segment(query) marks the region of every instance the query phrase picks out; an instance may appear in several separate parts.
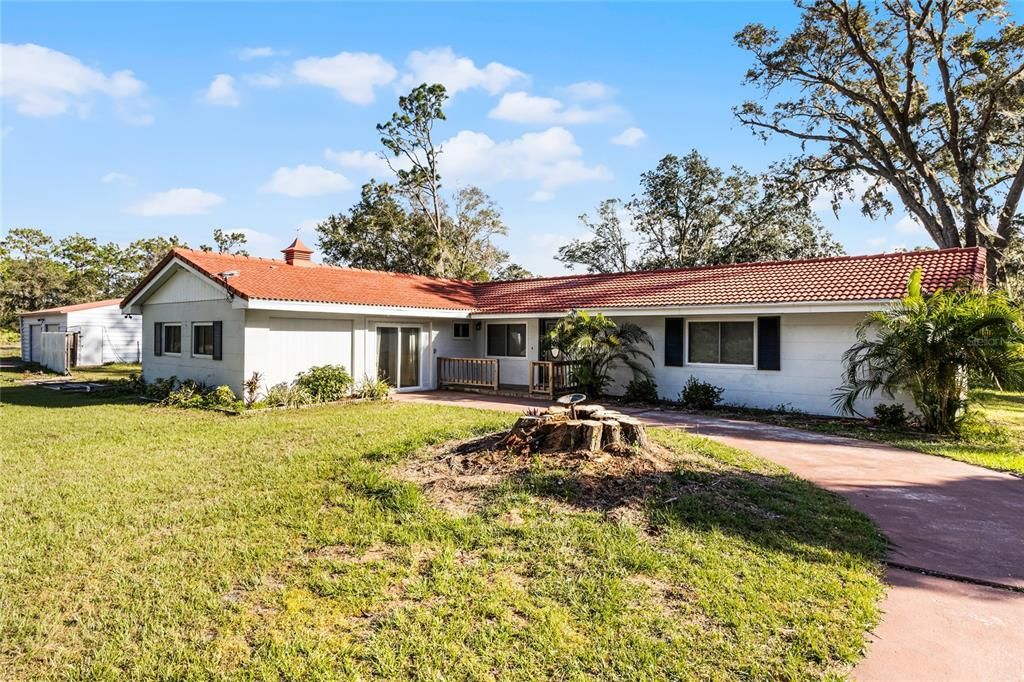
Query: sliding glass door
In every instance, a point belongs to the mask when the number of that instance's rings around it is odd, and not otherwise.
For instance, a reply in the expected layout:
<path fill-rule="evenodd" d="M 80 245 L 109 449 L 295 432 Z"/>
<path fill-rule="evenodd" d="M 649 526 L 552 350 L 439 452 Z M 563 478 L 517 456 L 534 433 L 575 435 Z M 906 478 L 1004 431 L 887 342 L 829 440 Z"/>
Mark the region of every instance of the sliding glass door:
<path fill-rule="evenodd" d="M 405 388 L 418 387 L 420 383 L 420 331 L 419 327 L 378 326 L 377 331 L 377 355 L 378 377 L 396 388 Z"/>

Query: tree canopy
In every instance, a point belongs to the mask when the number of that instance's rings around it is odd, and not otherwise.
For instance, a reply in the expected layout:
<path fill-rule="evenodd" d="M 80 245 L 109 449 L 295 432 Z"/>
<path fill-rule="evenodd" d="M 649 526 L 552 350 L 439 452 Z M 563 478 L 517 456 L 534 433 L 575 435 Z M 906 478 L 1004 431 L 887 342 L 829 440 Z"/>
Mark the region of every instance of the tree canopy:
<path fill-rule="evenodd" d="M 867 4 L 842 0 L 797 0 L 803 15 L 797 27 L 788 37 L 762 24 L 749 24 L 736 35 L 736 42 L 755 58 L 745 80 L 763 93 L 760 99 L 746 102 L 735 110 L 739 120 L 765 139 L 778 136 L 800 140 L 801 152 L 787 164 L 793 181 L 811 193 L 830 192 L 835 205 L 854 194 L 857 183 L 865 177 L 869 185 L 860 195 L 863 213 L 873 218 L 893 212 L 893 195 L 940 247 L 989 246 L 991 275 L 1001 279 L 1000 260 L 1012 241 L 1024 183 L 1024 27 L 1012 22 L 1004 0 L 905 0 Z"/>
<path fill-rule="evenodd" d="M 360 199 L 348 212 L 331 215 L 318 225 L 318 242 L 327 263 L 470 280 L 485 280 L 529 272 L 508 261 L 508 254 L 494 245 L 493 238 L 508 234 L 500 209 L 491 197 L 478 187 L 466 185 L 448 193 L 442 185 L 438 162 L 443 151 L 434 140 L 434 125 L 447 119 L 442 108 L 448 97 L 444 86 L 423 84 L 399 98 L 398 109 L 388 121 L 377 125 L 386 162 L 397 180 L 394 184 L 373 179 L 363 187 Z"/>
<path fill-rule="evenodd" d="M 581 265 L 591 272 L 613 272 L 834 255 L 843 251 L 813 212 L 804 196 L 768 175 L 755 175 L 735 166 L 728 174 L 715 166 L 695 150 L 683 157 L 667 154 L 653 170 L 642 173 L 639 192 L 624 204 L 619 199 L 608 199 L 599 206 L 596 220 L 584 215 L 580 218 L 591 237 L 575 240 L 560 248 L 557 258 L 570 266 Z"/>
<path fill-rule="evenodd" d="M 56 240 L 40 228 L 10 228 L 0 243 L 0 327 L 15 327 L 19 312 L 124 296 L 174 247 L 188 246 L 175 236 L 138 239 L 123 247 L 113 242 L 102 243 L 95 238 L 76 233 Z"/>

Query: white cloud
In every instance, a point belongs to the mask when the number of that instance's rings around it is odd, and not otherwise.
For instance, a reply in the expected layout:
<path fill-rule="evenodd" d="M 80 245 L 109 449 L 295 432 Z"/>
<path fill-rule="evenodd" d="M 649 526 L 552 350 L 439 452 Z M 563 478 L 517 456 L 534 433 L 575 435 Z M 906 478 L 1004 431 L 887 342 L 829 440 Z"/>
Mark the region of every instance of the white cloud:
<path fill-rule="evenodd" d="M 235 86 L 235 80 L 233 76 L 225 74 L 218 74 L 213 80 L 206 90 L 205 98 L 209 103 L 220 106 L 238 107 L 240 104 L 240 99 L 239 94 Z"/>
<path fill-rule="evenodd" d="M 352 183 L 341 174 L 319 166 L 299 165 L 293 168 L 287 167 L 281 167 L 276 170 L 269 181 L 262 187 L 260 191 L 280 194 L 295 198 L 318 196 L 345 191 L 352 187 Z"/>
<path fill-rule="evenodd" d="M 902 217 L 894 226 L 894 229 L 898 232 L 905 234 L 928 235 L 925 229 L 917 220 L 917 219 L 908 214 Z"/>
<path fill-rule="evenodd" d="M 610 139 L 611 143 L 622 146 L 634 146 L 648 137 L 642 129 L 635 127 L 630 127 Z"/>
<path fill-rule="evenodd" d="M 279 50 L 269 47 L 247 47 L 237 51 L 238 58 L 244 61 L 247 61 L 256 59 L 287 55 L 287 51 L 283 50 Z"/>
<path fill-rule="evenodd" d="M 352 103 L 365 105 L 373 102 L 375 98 L 375 89 L 391 83 L 397 77 L 397 72 L 393 66 L 378 54 L 342 52 L 332 57 L 312 57 L 296 61 L 293 65 L 293 74 L 304 82 L 332 89 L 342 98 Z"/>
<path fill-rule="evenodd" d="M 241 79 L 248 84 L 256 87 L 273 88 L 277 88 L 283 84 L 283 78 L 279 75 L 267 73 L 251 73 L 242 75 Z"/>
<path fill-rule="evenodd" d="M 224 229 L 227 232 L 239 232 L 246 236 L 246 248 L 252 255 L 262 255 L 268 257 L 279 257 L 280 251 L 289 242 L 280 235 L 274 235 L 248 228 L 235 228 Z"/>
<path fill-rule="evenodd" d="M 548 190 L 537 190 L 529 196 L 529 201 L 534 202 L 545 202 L 553 200 L 556 194 Z"/>
<path fill-rule="evenodd" d="M 538 124 L 579 124 L 603 121 L 619 112 L 618 107 L 607 105 L 590 109 L 574 105 L 569 107 L 558 99 L 531 95 L 525 92 L 519 91 L 503 95 L 497 106 L 488 113 L 489 118 L 519 123 Z"/>
<path fill-rule="evenodd" d="M 887 238 L 883 236 L 879 237 L 875 237 L 867 239 L 866 242 L 868 246 L 875 247 L 879 247 L 883 245 L 887 242 Z"/>
<path fill-rule="evenodd" d="M 101 182 L 105 184 L 130 184 L 133 180 L 132 176 L 119 172 L 109 172 L 101 177 Z"/>
<path fill-rule="evenodd" d="M 851 190 L 840 204 L 840 211 L 850 207 L 859 205 L 864 194 L 874 182 L 874 179 L 864 174 L 858 173 L 852 177 L 852 186 Z M 832 201 L 832 193 L 825 191 L 821 191 L 812 201 L 810 207 L 814 212 L 833 214 Z"/>
<path fill-rule="evenodd" d="M 224 201 L 219 195 L 194 188 L 178 188 L 162 192 L 151 194 L 138 203 L 124 209 L 125 213 L 147 217 L 164 216 L 206 214 L 213 207 L 220 204 Z"/>
<path fill-rule="evenodd" d="M 612 174 L 606 167 L 599 165 L 590 166 L 581 161 L 582 151 L 569 131 L 560 127 L 553 127 L 542 132 L 525 134 L 512 140 L 497 142 L 484 133 L 472 131 L 462 131 L 441 145 L 443 152 L 439 160 L 442 177 L 450 178 L 455 184 L 468 182 L 483 184 L 507 181 L 537 182 L 540 191 L 533 196 L 534 200 L 549 200 L 552 196 L 552 191 L 560 187 L 584 182 L 610 180 Z"/>
<path fill-rule="evenodd" d="M 449 46 L 425 51 L 412 51 L 406 61 L 406 67 L 410 70 L 401 79 L 402 88 L 411 88 L 424 83 L 439 83 L 444 85 L 449 95 L 454 95 L 461 91 L 479 87 L 491 94 L 496 94 L 506 89 L 514 82 L 527 79 L 526 74 L 511 67 L 495 62 L 491 62 L 482 67 L 477 67 L 472 59 L 457 56 Z"/>
<path fill-rule="evenodd" d="M 326 159 L 343 167 L 358 169 L 366 171 L 371 175 L 390 174 L 391 171 L 386 160 L 378 153 L 358 150 L 344 151 L 338 151 L 328 148 L 323 152 Z"/>
<path fill-rule="evenodd" d="M 14 100 L 16 110 L 23 115 L 36 117 L 57 116 L 67 113 L 72 107 L 83 117 L 90 110 L 93 96 L 104 95 L 119 103 L 118 113 L 130 123 L 149 124 L 152 120 L 152 116 L 138 112 L 139 102 L 133 107 L 123 103 L 140 97 L 146 86 L 128 70 L 117 71 L 109 75 L 85 65 L 73 56 L 35 44 L 4 44 L 0 47 L 0 94 Z"/>
<path fill-rule="evenodd" d="M 598 100 L 607 99 L 611 97 L 615 94 L 615 90 L 606 84 L 598 81 L 580 81 L 561 88 L 560 92 L 570 98 L 578 100 Z"/>

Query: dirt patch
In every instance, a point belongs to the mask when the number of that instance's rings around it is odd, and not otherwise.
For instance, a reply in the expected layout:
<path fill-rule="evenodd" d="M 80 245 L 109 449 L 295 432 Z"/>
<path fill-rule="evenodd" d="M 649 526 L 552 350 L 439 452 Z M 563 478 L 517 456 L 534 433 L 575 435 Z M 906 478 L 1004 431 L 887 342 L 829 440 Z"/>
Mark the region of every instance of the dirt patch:
<path fill-rule="evenodd" d="M 663 500 L 683 493 L 687 485 L 672 475 L 685 462 L 696 463 L 676 452 L 655 443 L 643 450 L 631 450 L 618 453 L 581 451 L 528 454 L 498 447 L 504 433 L 447 443 L 425 449 L 393 468 L 392 474 L 402 480 L 421 485 L 430 500 L 454 515 L 461 516 L 478 511 L 484 506 L 489 492 L 507 481 L 519 483 L 534 494 L 549 498 L 556 504 L 604 512 L 612 519 L 640 527 L 644 525 L 643 505 L 652 498 Z"/>

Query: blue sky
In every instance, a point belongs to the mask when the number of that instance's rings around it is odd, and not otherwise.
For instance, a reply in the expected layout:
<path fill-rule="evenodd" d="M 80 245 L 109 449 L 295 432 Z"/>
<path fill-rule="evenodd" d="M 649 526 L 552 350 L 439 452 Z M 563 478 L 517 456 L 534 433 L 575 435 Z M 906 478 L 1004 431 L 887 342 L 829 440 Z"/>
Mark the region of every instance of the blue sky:
<path fill-rule="evenodd" d="M 314 222 L 354 204 L 360 184 L 380 173 L 372 154 L 380 149 L 373 125 L 387 119 L 412 82 L 440 79 L 456 91 L 437 135 L 447 143 L 443 169 L 449 186 L 475 183 L 496 198 L 511 232 L 500 245 L 537 274 L 557 274 L 564 268 L 551 258 L 558 245 L 582 233 L 577 216 L 607 197 L 629 197 L 640 175 L 664 155 L 697 149 L 721 166 L 739 164 L 758 171 L 794 149 L 783 139 L 763 144 L 735 122 L 730 107 L 755 94 L 741 84 L 750 59 L 733 45 L 732 37 L 746 22 L 761 21 L 787 30 L 798 18 L 790 3 L 528 4 L 205 4 L 199 3 L 35 4 L 3 2 L 2 226 L 39 226 L 58 236 L 77 232 L 124 243 L 143 236 L 178 234 L 193 245 L 209 240 L 213 227 L 246 230 L 253 253 L 273 257 L 299 230 L 312 246 Z M 929 243 L 926 236 L 899 211 L 886 220 L 869 221 L 849 206 L 836 221 L 822 201 L 822 217 L 851 254 Z"/>

